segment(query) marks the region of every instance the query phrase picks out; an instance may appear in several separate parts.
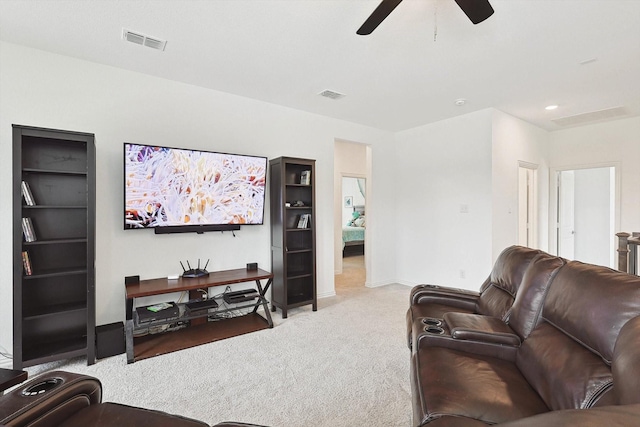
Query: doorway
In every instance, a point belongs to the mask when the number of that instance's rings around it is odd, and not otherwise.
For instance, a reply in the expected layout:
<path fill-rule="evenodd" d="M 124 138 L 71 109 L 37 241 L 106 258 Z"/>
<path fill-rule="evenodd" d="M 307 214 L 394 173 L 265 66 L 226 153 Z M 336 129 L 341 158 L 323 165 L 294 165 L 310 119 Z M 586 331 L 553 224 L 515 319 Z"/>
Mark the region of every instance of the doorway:
<path fill-rule="evenodd" d="M 614 267 L 615 257 L 615 231 L 618 220 L 619 204 L 617 170 L 616 166 L 599 166 L 596 167 L 569 168 L 555 171 L 556 205 L 555 217 L 557 221 L 555 229 L 555 244 L 558 255 L 568 259 L 574 259 L 589 263 Z"/>
<path fill-rule="evenodd" d="M 336 294 L 344 293 L 350 289 L 354 290 L 364 288 L 370 279 L 368 274 L 371 270 L 370 260 L 371 246 L 371 223 L 376 218 L 372 215 L 371 154 L 371 147 L 365 144 L 340 140 L 335 140 L 334 161 L 334 283 Z M 348 223 L 359 228 L 359 234 L 347 238 L 352 244 L 347 245 L 343 244 L 343 230 Z"/>
<path fill-rule="evenodd" d="M 336 290 L 343 290 L 348 288 L 364 286 L 366 278 L 365 259 L 366 201 L 366 178 L 358 177 L 343 176 L 341 186 L 342 200 L 341 212 L 342 238 L 342 272 L 335 276 Z"/>

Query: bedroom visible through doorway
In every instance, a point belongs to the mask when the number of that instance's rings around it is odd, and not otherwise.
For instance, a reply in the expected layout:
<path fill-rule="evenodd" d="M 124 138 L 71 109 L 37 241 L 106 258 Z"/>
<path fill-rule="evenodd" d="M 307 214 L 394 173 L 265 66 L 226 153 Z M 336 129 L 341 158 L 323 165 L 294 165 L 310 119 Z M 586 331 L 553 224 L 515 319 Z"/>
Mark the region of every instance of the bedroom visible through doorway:
<path fill-rule="evenodd" d="M 342 237 L 342 273 L 335 276 L 336 291 L 350 288 L 364 286 L 366 278 L 365 259 L 364 260 L 365 248 L 366 208 L 366 178 L 343 176 L 341 186 L 341 215 Z"/>

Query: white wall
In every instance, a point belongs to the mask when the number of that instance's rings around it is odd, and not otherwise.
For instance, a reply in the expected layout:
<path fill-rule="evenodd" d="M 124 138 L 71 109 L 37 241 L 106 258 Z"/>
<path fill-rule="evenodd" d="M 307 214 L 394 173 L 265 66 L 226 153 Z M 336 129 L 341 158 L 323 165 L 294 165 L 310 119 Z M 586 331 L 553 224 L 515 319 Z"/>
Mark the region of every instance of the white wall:
<path fill-rule="evenodd" d="M 387 226 L 395 231 L 398 280 L 404 284 L 432 283 L 477 290 L 487 276 L 491 268 L 492 216 L 492 175 L 491 171 L 492 119 L 493 109 L 486 109 L 481 111 L 401 132 L 396 135 L 398 169 L 396 181 L 395 220 Z M 468 213 L 460 213 L 466 205 Z"/>
<path fill-rule="evenodd" d="M 525 162 L 537 166 L 538 212 L 538 248 L 548 250 L 548 229 L 549 167 L 546 159 L 548 155 L 549 134 L 544 130 L 514 117 L 497 110 L 493 110 L 492 133 L 493 137 L 492 152 L 492 207 L 493 211 L 492 226 L 493 230 L 492 243 L 492 255 L 494 260 L 504 248 L 518 243 L 518 172 L 519 162 Z"/>
<path fill-rule="evenodd" d="M 618 228 L 614 232 L 627 231 L 625 232 L 640 231 L 640 167 L 640 116 L 552 132 L 550 136 L 549 155 L 549 167 L 561 169 L 579 169 L 589 166 L 595 167 L 615 163 L 620 169 L 619 173 L 620 181 L 620 207 Z"/>
<path fill-rule="evenodd" d="M 547 132 L 519 119 L 494 109 L 487 109 L 396 134 L 398 167 L 395 229 L 397 233 L 397 269 L 400 281 L 410 285 L 428 282 L 477 290 L 489 273 L 495 259 L 503 249 L 518 242 L 518 167 L 520 162 L 538 166 L 538 246 L 545 250 L 548 245 L 548 165 L 547 159 L 549 137 Z"/>
<path fill-rule="evenodd" d="M 371 201 L 379 222 L 391 222 L 390 212 L 382 202 L 394 191 L 387 183 L 392 180 L 392 169 L 385 166 L 393 135 L 375 129 L 244 98 L 6 43 L 0 44 L 0 197 L 0 217 L 5 225 L 0 231 L 0 345 L 12 352 L 12 335 L 11 218 L 11 123 L 94 133 L 96 137 L 97 167 L 97 189 L 96 289 L 97 325 L 124 320 L 124 276 L 138 274 L 143 278 L 161 277 L 181 271 L 178 260 L 210 258 L 209 270 L 241 268 L 249 261 L 270 269 L 270 240 L 268 210 L 265 226 L 243 227 L 235 238 L 229 233 L 155 235 L 150 230 L 122 231 L 122 143 L 126 141 L 277 157 L 283 155 L 316 159 L 318 296 L 333 295 L 334 249 L 333 184 L 334 142 L 336 138 L 365 142 L 371 146 L 373 170 L 372 181 L 382 184 L 374 190 L 380 197 Z M 372 255 L 375 266 L 368 273 L 374 281 L 389 283 L 395 275 L 394 267 L 383 251 L 374 251 Z M 383 247 L 391 247 L 394 235 L 381 227 L 372 237 Z"/>

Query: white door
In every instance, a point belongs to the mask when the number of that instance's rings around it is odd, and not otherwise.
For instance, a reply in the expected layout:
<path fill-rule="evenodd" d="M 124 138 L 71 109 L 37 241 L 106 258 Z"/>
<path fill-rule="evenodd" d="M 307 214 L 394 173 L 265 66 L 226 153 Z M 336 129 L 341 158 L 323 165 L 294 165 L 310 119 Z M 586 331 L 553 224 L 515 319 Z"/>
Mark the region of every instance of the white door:
<path fill-rule="evenodd" d="M 615 241 L 614 237 L 615 223 L 615 187 L 615 167 L 598 167 L 572 170 L 565 170 L 558 173 L 558 255 L 570 259 L 574 259 L 589 263 L 613 267 L 612 263 L 615 258 Z"/>
<path fill-rule="evenodd" d="M 573 170 L 558 172 L 558 222 L 557 226 L 558 234 L 558 255 L 568 259 L 574 259 L 575 249 L 575 179 Z"/>

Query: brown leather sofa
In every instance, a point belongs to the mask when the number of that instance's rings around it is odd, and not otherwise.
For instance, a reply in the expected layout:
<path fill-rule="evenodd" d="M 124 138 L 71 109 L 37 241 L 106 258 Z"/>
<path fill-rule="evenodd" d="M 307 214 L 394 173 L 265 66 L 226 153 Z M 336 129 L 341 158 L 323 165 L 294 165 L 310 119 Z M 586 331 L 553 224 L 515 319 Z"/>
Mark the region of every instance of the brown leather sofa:
<path fill-rule="evenodd" d="M 509 426 L 616 425 L 640 425 L 640 278 L 603 267 L 566 260 L 541 252 L 519 247 L 510 247 L 501 254 L 488 280 L 477 294 L 440 287 L 419 286 L 413 290 L 407 317 L 410 332 L 413 421 L 414 426 L 478 426 L 495 424 Z M 492 287 L 495 291 L 489 305 L 482 301 Z M 501 308 L 493 311 L 481 310 L 482 305 Z"/>
<path fill-rule="evenodd" d="M 102 403 L 102 387 L 99 380 L 89 376 L 59 371 L 53 371 L 44 374 L 26 383 L 0 398 L 0 426 L 15 427 L 161 427 L 209 427 L 204 422 L 162 412 L 113 403 Z M 224 422 L 214 427 L 261 427 L 251 424 Z"/>

